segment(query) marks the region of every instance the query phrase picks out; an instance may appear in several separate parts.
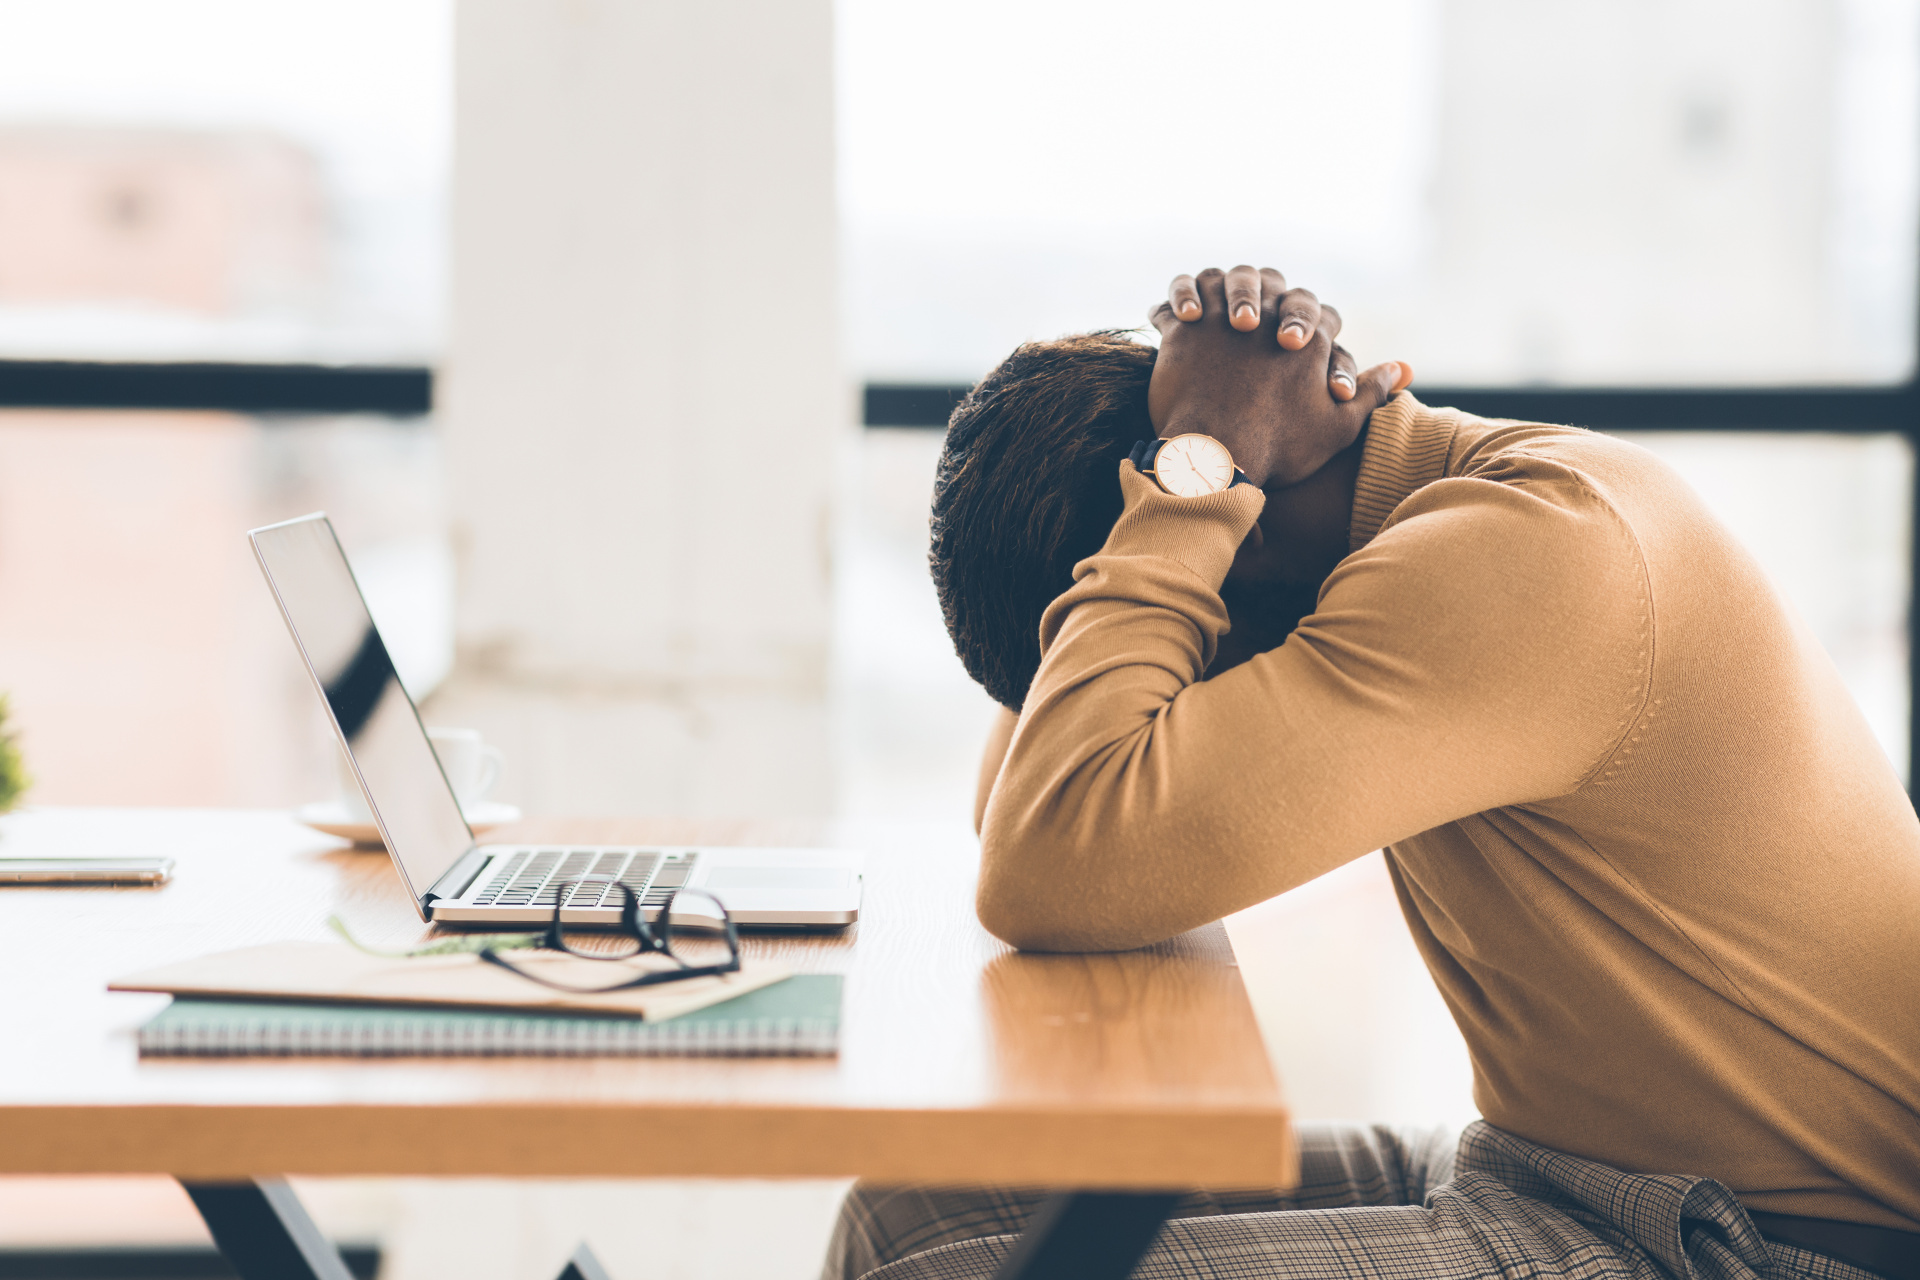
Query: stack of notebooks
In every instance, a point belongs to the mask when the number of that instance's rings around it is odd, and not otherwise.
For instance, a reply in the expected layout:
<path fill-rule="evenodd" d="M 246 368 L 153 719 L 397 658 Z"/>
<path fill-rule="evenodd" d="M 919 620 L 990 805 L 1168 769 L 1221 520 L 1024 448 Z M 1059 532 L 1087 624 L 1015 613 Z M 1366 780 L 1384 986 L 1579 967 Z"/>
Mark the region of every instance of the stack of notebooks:
<path fill-rule="evenodd" d="M 700 979 L 596 997 L 559 995 L 479 963 L 476 956 L 440 957 L 431 962 L 371 959 L 332 944 L 287 943 L 206 957 L 115 981 L 111 989 L 171 992 L 173 1002 L 137 1031 L 142 1057 L 801 1056 L 837 1054 L 842 979 L 839 975 L 793 974 L 765 965 L 722 979 Z"/>

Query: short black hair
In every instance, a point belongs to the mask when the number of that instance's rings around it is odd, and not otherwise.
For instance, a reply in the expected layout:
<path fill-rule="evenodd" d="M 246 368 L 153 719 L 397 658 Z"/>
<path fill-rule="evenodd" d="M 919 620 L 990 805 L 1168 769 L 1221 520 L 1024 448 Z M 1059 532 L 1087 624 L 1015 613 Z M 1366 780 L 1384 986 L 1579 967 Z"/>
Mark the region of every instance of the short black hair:
<path fill-rule="evenodd" d="M 1039 624 L 1046 607 L 1071 585 L 1073 565 L 1098 551 L 1123 509 L 1117 469 L 1135 442 L 1155 436 L 1148 412 L 1148 386 L 1157 350 L 1135 339 L 1131 331 L 1108 330 L 1022 345 L 980 382 L 951 414 L 934 488 L 929 561 L 947 629 L 965 669 L 999 704 L 1020 710 L 1039 664 Z"/>

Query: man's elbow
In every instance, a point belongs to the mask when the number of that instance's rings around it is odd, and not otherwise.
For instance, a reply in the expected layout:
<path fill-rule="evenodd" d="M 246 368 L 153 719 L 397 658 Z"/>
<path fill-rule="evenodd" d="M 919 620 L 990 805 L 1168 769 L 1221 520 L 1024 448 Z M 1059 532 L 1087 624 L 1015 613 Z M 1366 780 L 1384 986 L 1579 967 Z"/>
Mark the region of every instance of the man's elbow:
<path fill-rule="evenodd" d="M 1089 949 L 1078 944 L 1072 910 L 1055 896 L 1039 892 L 998 890 L 984 876 L 976 898 L 976 912 L 983 927 L 997 938 L 1020 950 L 1029 951 L 1072 951 Z"/>
<path fill-rule="evenodd" d="M 976 912 L 983 928 L 1020 950 L 1066 952 L 1117 951 L 1151 945 L 1181 930 L 1165 927 L 1152 893 L 1143 892 L 1141 870 L 1156 860 L 1144 830 L 1091 820 L 1086 803 L 1035 803 L 1003 786 L 987 809 L 981 832 L 981 872 L 976 895 Z"/>
<path fill-rule="evenodd" d="M 1031 824 L 1015 821 L 1005 808 L 988 812 L 981 828 L 982 866 L 976 894 L 976 913 L 983 927 L 998 938 L 1021 950 L 1068 951 L 1089 949 L 1082 942 L 1086 913 L 1076 910 L 1069 887 L 1078 878 L 1067 874 L 1060 858 L 1046 856 L 1058 846 L 1047 838 L 1051 833 L 1031 829 Z"/>
<path fill-rule="evenodd" d="M 1036 893 L 1013 897 L 983 892 L 977 898 L 977 914 L 982 924 L 992 935 L 1022 951 L 1079 953 L 1124 951 L 1152 945 L 1179 931 L 1157 928 L 1149 922 L 1132 919 L 1112 919 L 1087 912 L 1083 904 L 1070 900 L 1068 895 Z"/>
<path fill-rule="evenodd" d="M 1023 951 L 1056 952 L 1096 952 L 1128 950 L 1152 944 L 1177 931 L 1157 927 L 1157 922 L 1142 917 L 1125 886 L 1088 884 L 1086 876 L 1035 868 L 1018 873 L 990 858 L 984 867 L 976 895 L 976 913 L 983 927 L 1001 940 Z"/>

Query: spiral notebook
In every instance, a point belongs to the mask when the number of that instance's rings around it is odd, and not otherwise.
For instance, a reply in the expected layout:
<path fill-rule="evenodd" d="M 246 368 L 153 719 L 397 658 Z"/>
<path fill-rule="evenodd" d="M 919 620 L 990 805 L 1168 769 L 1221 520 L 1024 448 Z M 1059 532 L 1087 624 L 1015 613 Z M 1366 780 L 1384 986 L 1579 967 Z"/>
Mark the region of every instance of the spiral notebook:
<path fill-rule="evenodd" d="M 180 997 L 138 1030 L 138 1046 L 142 1057 L 350 1057 L 819 1056 L 837 1054 L 842 977 L 835 975 L 799 975 L 661 1022 L 617 1016 L 413 1006 L 246 1001 Z"/>

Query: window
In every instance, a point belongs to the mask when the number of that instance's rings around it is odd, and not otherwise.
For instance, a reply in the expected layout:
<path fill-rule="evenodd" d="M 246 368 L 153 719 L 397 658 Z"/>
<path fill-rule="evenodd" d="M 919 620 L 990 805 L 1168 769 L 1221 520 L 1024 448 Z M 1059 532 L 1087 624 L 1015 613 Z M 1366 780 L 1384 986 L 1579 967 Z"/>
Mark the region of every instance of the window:
<path fill-rule="evenodd" d="M 0 1 L 0 406 L 0 469 L 0 688 L 9 691 L 39 803 L 292 805 L 334 793 L 333 748 L 241 535 L 247 527 L 326 507 L 355 551 L 369 594 L 416 694 L 430 691 L 451 664 L 451 576 L 437 433 L 424 413 L 443 326 L 445 189 L 451 146 L 451 0 L 351 0 L 263 4 L 242 0 L 74 0 L 58 4 Z"/>
<path fill-rule="evenodd" d="M 1701 0 L 1656 6 L 1545 6 L 1514 0 L 1364 0 L 1356 4 L 1036 5 L 994 0 L 958 9 L 840 0 L 845 342 L 872 427 L 940 426 L 958 393 L 1023 339 L 1138 323 L 1173 273 L 1243 261 L 1278 266 L 1343 310 L 1346 342 L 1362 360 L 1409 359 L 1423 398 L 1483 413 L 1621 430 L 1669 459 L 1747 543 L 1826 645 L 1897 767 L 1909 759 L 1913 458 L 1920 179 L 1920 6 L 1909 0 L 1840 0 L 1818 5 Z M 938 447 L 889 430 L 868 433 L 875 471 L 920 467 L 911 485 L 925 491 Z M 964 683 L 936 627 L 921 627 L 926 665 Z M 958 689 L 899 685 L 885 696 L 955 702 Z M 885 682 L 885 668 L 862 666 L 859 681 Z M 896 578 L 923 548 L 902 548 Z"/>
<path fill-rule="evenodd" d="M 255 4 L 240 0 L 74 0 L 58 4 L 0 3 L 0 359 L 424 363 L 438 353 L 442 323 L 445 191 L 451 147 L 451 0 L 342 0 L 338 3 Z"/>
<path fill-rule="evenodd" d="M 1244 261 L 1277 266 L 1346 310 L 1352 347 L 1364 357 L 1409 359 L 1429 385 L 1704 385 L 1903 381 L 1914 354 L 1916 169 L 1920 164 L 1920 12 L 1907 0 L 1839 0 L 1825 4 L 1699 0 L 1656 6 L 1531 5 L 1518 0 L 1367 0 L 1335 7 L 1233 0 L 1203 6 L 1034 4 L 1007 0 L 941 7 L 840 0 L 841 138 L 848 346 L 855 369 L 870 381 L 969 382 L 1023 338 L 1141 321 L 1142 307 L 1177 271 Z"/>

